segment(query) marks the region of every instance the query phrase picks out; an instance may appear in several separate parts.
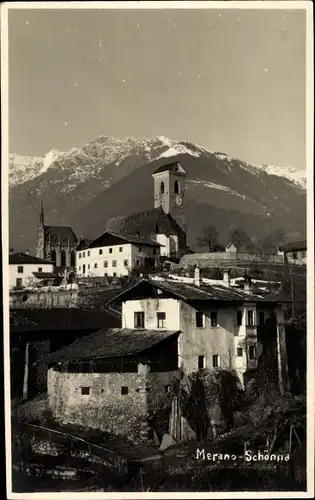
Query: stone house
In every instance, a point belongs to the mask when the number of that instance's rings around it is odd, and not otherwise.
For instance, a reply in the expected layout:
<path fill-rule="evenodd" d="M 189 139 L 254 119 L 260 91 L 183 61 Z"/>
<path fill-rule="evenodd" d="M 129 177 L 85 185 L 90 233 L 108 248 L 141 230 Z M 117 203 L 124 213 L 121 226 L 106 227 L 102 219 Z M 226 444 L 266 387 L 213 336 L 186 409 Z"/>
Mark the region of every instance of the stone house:
<path fill-rule="evenodd" d="M 160 243 L 141 236 L 115 234 L 110 232 L 105 232 L 89 244 L 86 243 L 80 244 L 76 252 L 77 272 L 78 277 L 102 277 L 106 276 L 113 277 L 120 277 L 127 276 L 134 269 L 141 267 L 154 269 L 159 262 L 160 256 Z"/>
<path fill-rule="evenodd" d="M 27 253 L 19 252 L 21 253 L 11 253 L 9 256 L 9 289 L 20 288 L 33 285 L 43 280 L 55 279 L 56 277 L 54 273 L 54 263 L 51 261 L 33 256 Z"/>
<path fill-rule="evenodd" d="M 277 366 L 279 386 L 282 392 L 287 388 L 288 384 L 283 308 L 284 299 L 278 294 L 267 294 L 255 289 L 249 280 L 241 287 L 232 286 L 227 272 L 223 280 L 205 284 L 201 279 L 199 269 L 196 269 L 194 280 L 185 283 L 163 278 L 141 280 L 109 301 L 107 306 L 121 312 L 121 328 L 108 331 L 100 331 L 57 352 L 47 359 L 51 366 L 48 375 L 48 389 L 50 405 L 55 417 L 65 422 L 76 422 L 82 425 L 93 426 L 109 430 L 117 434 L 132 435 L 135 440 L 148 438 L 146 419 L 150 410 L 163 398 L 175 379 L 183 373 L 189 374 L 206 368 L 232 370 L 236 372 L 243 383 L 246 371 L 257 367 L 265 333 L 272 336 L 276 351 L 275 362 Z"/>
<path fill-rule="evenodd" d="M 82 338 L 51 355 L 47 360 L 51 367 L 48 372 L 48 385 L 49 405 L 56 419 L 65 423 L 76 423 L 84 426 L 97 428 L 116 434 L 131 437 L 134 441 L 148 439 L 148 430 L 147 417 L 169 390 L 173 382 L 178 376 L 178 366 L 177 347 L 179 331 L 173 330 L 142 329 L 138 330 L 125 328 L 121 329 L 116 328 L 107 331 L 103 329 L 87 337 Z"/>

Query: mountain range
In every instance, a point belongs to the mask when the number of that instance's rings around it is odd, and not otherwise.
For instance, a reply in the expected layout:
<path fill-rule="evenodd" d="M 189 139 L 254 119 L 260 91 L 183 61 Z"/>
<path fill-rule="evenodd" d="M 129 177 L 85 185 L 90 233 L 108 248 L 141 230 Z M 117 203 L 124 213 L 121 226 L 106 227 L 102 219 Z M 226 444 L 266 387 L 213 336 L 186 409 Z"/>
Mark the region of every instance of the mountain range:
<path fill-rule="evenodd" d="M 194 250 L 201 249 L 198 239 L 206 226 L 213 225 L 217 227 L 221 239 L 225 241 L 231 229 L 240 227 L 256 240 L 277 228 L 282 228 L 288 239 L 304 238 L 306 231 L 306 184 L 305 171 L 268 165 L 253 165 L 232 157 L 222 152 L 214 152 L 196 144 L 183 141 L 174 141 L 162 136 L 145 140 L 130 138 L 123 139 L 101 136 L 83 147 L 64 152 L 53 149 L 43 157 L 28 157 L 11 154 L 9 158 L 9 212 L 10 246 L 17 250 L 35 250 L 36 230 L 41 198 L 44 204 L 46 224 L 71 225 L 78 236 L 94 238 L 104 231 L 109 217 L 123 215 L 153 207 L 153 181 L 151 175 L 155 169 L 171 160 L 178 160 L 187 171 L 185 201 L 188 243 Z"/>

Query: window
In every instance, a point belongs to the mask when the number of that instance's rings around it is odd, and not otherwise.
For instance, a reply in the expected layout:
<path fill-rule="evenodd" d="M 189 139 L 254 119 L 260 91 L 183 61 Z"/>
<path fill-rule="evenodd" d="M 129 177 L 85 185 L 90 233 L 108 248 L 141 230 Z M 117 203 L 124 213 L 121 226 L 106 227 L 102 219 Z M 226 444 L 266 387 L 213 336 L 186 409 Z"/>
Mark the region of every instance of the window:
<path fill-rule="evenodd" d="M 157 324 L 158 328 L 165 328 L 166 313 L 164 312 L 158 312 L 157 315 Z"/>
<path fill-rule="evenodd" d="M 211 323 L 211 327 L 216 327 L 217 325 L 217 312 L 213 311 L 212 310 L 210 317 Z"/>
<path fill-rule="evenodd" d="M 256 358 L 256 346 L 254 345 L 250 345 L 249 348 L 249 359 L 251 359 L 251 360 Z"/>
<path fill-rule="evenodd" d="M 113 249 L 111 248 L 109 248 L 109 253 L 111 254 Z"/>
<path fill-rule="evenodd" d="M 139 248 L 139 253 L 143 252 L 142 251 L 142 248 L 140 246 Z"/>
<path fill-rule="evenodd" d="M 134 327 L 137 328 L 144 328 L 144 321 L 145 317 L 144 316 L 144 312 L 135 312 L 134 315 Z"/>
<path fill-rule="evenodd" d="M 85 252 L 83 252 L 83 259 L 85 256 Z"/>
<path fill-rule="evenodd" d="M 103 249 L 99 249 L 99 255 L 102 255 L 103 253 Z"/>
<path fill-rule="evenodd" d="M 247 326 L 253 326 L 254 324 L 253 312 L 252 310 L 248 310 L 247 313 Z"/>
<path fill-rule="evenodd" d="M 90 269 L 90 264 L 88 264 L 88 269 Z"/>
<path fill-rule="evenodd" d="M 107 277 L 108 275 L 107 271 L 106 273 L 105 271 L 104 276 Z"/>
<path fill-rule="evenodd" d="M 259 326 L 264 326 L 265 322 L 265 313 L 263 312 L 259 312 Z"/>
<path fill-rule="evenodd" d="M 79 271 L 81 271 L 81 266 L 79 266 Z"/>
<path fill-rule="evenodd" d="M 90 251 L 89 252 L 88 250 L 87 255 L 90 256 Z"/>
<path fill-rule="evenodd" d="M 117 262 L 118 261 L 114 260 L 112 262 L 112 267 L 117 267 Z"/>
<path fill-rule="evenodd" d="M 17 271 L 19 274 L 23 273 L 24 268 L 22 267 L 24 266 L 18 266 Z"/>
<path fill-rule="evenodd" d="M 297 252 L 293 252 L 292 255 L 292 257 L 295 261 L 297 258 Z"/>
<path fill-rule="evenodd" d="M 161 182 L 160 189 L 161 194 L 164 194 L 164 182 Z"/>
<path fill-rule="evenodd" d="M 237 350 L 237 356 L 239 357 L 243 357 L 243 349 L 242 347 L 238 347 Z"/>
<path fill-rule="evenodd" d="M 127 395 L 128 393 L 128 387 L 126 386 L 122 386 L 121 389 L 121 395 Z"/>
<path fill-rule="evenodd" d="M 237 325 L 240 325 L 238 326 L 242 325 L 242 311 L 237 311 Z"/>
<path fill-rule="evenodd" d="M 17 287 L 21 287 L 22 285 L 22 278 L 17 278 L 16 281 L 16 285 Z"/>
<path fill-rule="evenodd" d="M 123 247 L 119 247 L 119 252 L 123 252 Z"/>
<path fill-rule="evenodd" d="M 39 267 L 38 270 L 38 272 L 42 272 L 43 270 L 43 268 Z"/>
<path fill-rule="evenodd" d="M 81 395 L 90 395 L 90 387 L 81 387 Z"/>
<path fill-rule="evenodd" d="M 202 369 L 205 368 L 205 356 L 198 356 L 198 369 Z"/>
<path fill-rule="evenodd" d="M 81 253 L 80 254 L 79 252 L 78 257 L 81 258 Z"/>
<path fill-rule="evenodd" d="M 97 268 L 97 263 L 95 263 L 94 266 L 94 268 Z"/>
<path fill-rule="evenodd" d="M 136 265 L 139 266 L 140 265 L 140 261 L 138 260 L 136 260 Z"/>
<path fill-rule="evenodd" d="M 174 185 L 174 193 L 177 194 L 179 193 L 179 184 L 178 180 L 175 180 Z"/>
<path fill-rule="evenodd" d="M 113 274 L 113 277 L 116 277 L 117 275 L 117 273 L 115 271 Z"/>
<path fill-rule="evenodd" d="M 125 259 L 124 262 L 124 267 L 128 267 L 129 262 L 128 259 Z"/>
<path fill-rule="evenodd" d="M 165 388 L 165 393 L 169 393 L 171 390 L 171 385 L 166 385 Z"/>
<path fill-rule="evenodd" d="M 196 311 L 196 327 L 201 328 L 205 327 L 204 326 L 204 314 L 202 312 L 198 311 Z"/>
<path fill-rule="evenodd" d="M 212 362 L 213 368 L 215 368 L 219 367 L 219 356 L 218 354 L 214 354 L 212 357 Z"/>
<path fill-rule="evenodd" d="M 107 268 L 108 266 L 108 261 L 104 261 L 104 268 Z"/>

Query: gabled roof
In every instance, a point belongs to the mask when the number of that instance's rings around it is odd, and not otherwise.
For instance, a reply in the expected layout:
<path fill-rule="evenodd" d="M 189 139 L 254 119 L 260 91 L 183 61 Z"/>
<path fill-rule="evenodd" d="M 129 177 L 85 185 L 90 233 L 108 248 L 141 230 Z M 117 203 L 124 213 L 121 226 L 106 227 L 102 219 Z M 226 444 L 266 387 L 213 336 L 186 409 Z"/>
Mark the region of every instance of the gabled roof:
<path fill-rule="evenodd" d="M 178 173 L 186 175 L 187 172 L 185 170 L 180 163 L 181 162 L 172 162 L 161 166 L 156 170 L 154 171 L 152 175 L 154 176 L 156 174 L 164 172 L 171 172 Z"/>
<path fill-rule="evenodd" d="M 264 294 L 256 292 L 246 292 L 245 290 L 239 289 L 223 284 L 215 284 L 210 285 L 202 284 L 198 286 L 192 283 L 185 283 L 172 280 L 152 280 L 144 279 L 110 300 L 107 304 L 117 303 L 141 297 L 141 287 L 145 295 L 147 293 L 149 298 L 150 290 L 155 292 L 155 296 L 159 297 L 159 289 L 161 295 L 180 299 L 186 302 L 198 302 L 202 303 L 209 302 L 265 302 L 291 302 L 285 296 L 278 294 Z"/>
<path fill-rule="evenodd" d="M 80 240 L 78 245 L 76 249 L 77 251 L 81 250 L 85 250 L 85 249 L 89 248 L 89 247 L 93 240 L 87 239 L 85 238 Z"/>
<path fill-rule="evenodd" d="M 89 246 L 89 248 L 93 248 L 103 246 L 110 246 L 114 244 L 117 239 L 116 244 L 123 243 L 121 244 L 132 243 L 139 245 L 155 247 L 161 247 L 162 245 L 156 241 L 147 238 L 140 235 L 136 236 L 137 235 L 122 234 L 106 231 L 93 241 Z"/>
<path fill-rule="evenodd" d="M 122 234 L 133 235 L 141 235 L 142 237 L 151 238 L 153 234 L 164 234 L 167 236 L 174 235 L 183 236 L 185 233 L 174 219 L 170 215 L 165 213 L 161 207 L 149 209 L 131 214 L 127 216 L 114 217 L 109 219 L 106 227 L 106 231 L 122 235 Z"/>
<path fill-rule="evenodd" d="M 66 243 L 68 239 L 71 245 L 78 242 L 78 239 L 74 232 L 70 226 L 44 226 L 44 231 L 45 237 L 46 239 L 50 237 L 50 241 L 53 243 L 61 242 Z"/>
<path fill-rule="evenodd" d="M 115 357 L 125 357 L 135 355 L 145 351 L 154 346 L 175 335 L 180 333 L 180 331 L 140 330 L 114 328 L 109 330 L 103 329 L 83 338 L 77 340 L 71 344 L 63 347 L 48 357 L 45 361 L 52 362 L 61 362 L 71 360 L 78 360 L 103 359 Z"/>
<path fill-rule="evenodd" d="M 51 261 L 40 258 L 21 252 L 20 253 L 16 253 L 12 254 L 9 255 L 9 264 L 16 265 L 22 264 L 26 265 L 27 264 L 51 264 L 51 265 L 55 264 Z"/>
<path fill-rule="evenodd" d="M 107 327 L 108 328 L 117 327 L 121 322 L 117 315 L 108 310 L 102 310 L 98 308 L 93 309 L 65 308 L 56 308 L 52 309 L 23 309 L 10 311 L 10 332 L 13 333 L 52 331 L 64 331 L 85 330 L 89 331 L 96 330 Z"/>
<path fill-rule="evenodd" d="M 281 251 L 288 252 L 292 252 L 302 250 L 307 250 L 307 241 L 305 240 L 302 240 L 298 241 L 294 241 L 288 242 L 280 246 L 279 249 Z"/>

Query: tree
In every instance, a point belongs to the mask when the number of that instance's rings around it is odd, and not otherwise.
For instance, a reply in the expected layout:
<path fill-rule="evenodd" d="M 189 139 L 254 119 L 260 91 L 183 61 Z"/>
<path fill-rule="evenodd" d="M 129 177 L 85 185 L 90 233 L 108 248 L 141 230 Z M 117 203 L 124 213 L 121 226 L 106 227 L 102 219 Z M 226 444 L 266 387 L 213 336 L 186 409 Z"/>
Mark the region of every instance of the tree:
<path fill-rule="evenodd" d="M 203 231 L 203 232 L 202 236 L 198 238 L 198 242 L 199 242 L 201 246 L 207 246 L 209 251 L 209 252 L 213 252 L 217 251 L 218 247 L 218 232 L 215 226 L 207 226 Z"/>
<path fill-rule="evenodd" d="M 229 242 L 233 244 L 237 249 L 238 250 L 243 245 L 247 243 L 251 243 L 252 245 L 252 242 L 246 232 L 239 228 L 234 228 L 230 231 L 229 238 Z"/>

